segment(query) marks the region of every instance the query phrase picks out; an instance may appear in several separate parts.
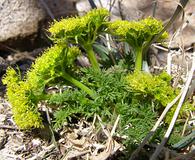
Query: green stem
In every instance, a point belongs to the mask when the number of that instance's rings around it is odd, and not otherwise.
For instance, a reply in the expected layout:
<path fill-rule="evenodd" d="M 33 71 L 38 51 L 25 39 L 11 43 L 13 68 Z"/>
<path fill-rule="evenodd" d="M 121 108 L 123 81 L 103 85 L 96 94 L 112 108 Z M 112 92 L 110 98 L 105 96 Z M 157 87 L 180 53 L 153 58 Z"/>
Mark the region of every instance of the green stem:
<path fill-rule="evenodd" d="M 64 71 L 61 75 L 62 77 L 76 86 L 84 91 L 91 96 L 91 98 L 95 99 L 93 98 L 95 98 L 95 94 L 93 90 L 90 89 L 86 86 L 77 80 L 75 79 L 67 73 L 65 72 Z"/>
<path fill-rule="evenodd" d="M 95 56 L 95 54 L 93 50 L 93 48 L 91 44 L 87 44 L 89 45 L 84 45 L 84 48 L 87 54 L 91 64 L 93 68 L 99 71 L 100 71 L 100 69 L 99 64 Z"/>
<path fill-rule="evenodd" d="M 143 48 L 139 47 L 135 49 L 136 58 L 135 61 L 135 70 L 137 71 L 141 71 L 142 69 L 142 61 L 143 57 L 142 53 L 142 49 Z"/>

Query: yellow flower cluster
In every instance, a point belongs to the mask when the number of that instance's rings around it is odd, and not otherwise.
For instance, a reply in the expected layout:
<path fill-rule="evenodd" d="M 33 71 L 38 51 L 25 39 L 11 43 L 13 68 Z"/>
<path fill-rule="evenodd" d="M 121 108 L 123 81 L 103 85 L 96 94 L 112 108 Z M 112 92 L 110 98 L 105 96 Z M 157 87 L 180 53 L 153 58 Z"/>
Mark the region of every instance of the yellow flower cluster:
<path fill-rule="evenodd" d="M 156 75 L 154 76 L 148 73 L 142 72 L 134 72 L 133 74 L 129 74 L 126 79 L 129 86 L 134 92 L 142 93 L 142 95 L 145 94 L 145 95 L 154 97 L 161 105 L 166 106 L 170 101 L 174 99 L 177 94 L 177 90 L 175 90 L 170 86 L 170 82 L 171 78 L 168 74 L 164 73 L 164 72 L 159 75 Z M 167 92 L 168 91 L 170 92 Z"/>
<path fill-rule="evenodd" d="M 100 28 L 103 23 L 108 21 L 105 19 L 109 16 L 109 12 L 105 9 L 101 8 L 102 9 L 95 9 L 93 10 L 88 12 L 85 16 L 81 17 L 74 17 L 66 19 L 63 19 L 58 22 L 56 21 L 51 25 L 48 31 L 50 32 L 52 37 L 56 38 L 60 38 L 76 41 L 78 44 L 78 41 L 88 41 L 88 38 L 94 36 L 89 36 L 89 34 L 98 34 L 95 32 L 101 32 L 103 28 Z M 95 33 L 90 33 L 93 31 Z"/>
<path fill-rule="evenodd" d="M 9 68 L 6 73 L 7 73 L 3 80 L 3 83 L 7 85 L 7 95 L 8 99 L 12 106 L 12 110 L 14 115 L 14 119 L 17 125 L 22 129 L 33 128 L 33 127 L 38 128 L 42 127 L 42 120 L 38 111 L 38 108 L 35 106 L 34 105 L 29 98 L 31 95 L 31 87 L 29 83 L 25 83 L 25 82 L 21 80 L 19 76 L 14 69 L 10 68 Z"/>
<path fill-rule="evenodd" d="M 112 34 L 118 36 L 128 42 L 133 47 L 143 45 L 143 43 L 148 41 L 155 35 L 161 32 L 163 28 L 163 26 L 162 22 L 156 19 L 150 17 L 139 21 L 130 21 L 132 22 L 127 21 L 119 20 L 112 22 L 110 22 L 109 29 L 109 30 L 111 33 Z M 166 31 L 159 39 L 160 40 L 166 39 L 168 35 Z"/>

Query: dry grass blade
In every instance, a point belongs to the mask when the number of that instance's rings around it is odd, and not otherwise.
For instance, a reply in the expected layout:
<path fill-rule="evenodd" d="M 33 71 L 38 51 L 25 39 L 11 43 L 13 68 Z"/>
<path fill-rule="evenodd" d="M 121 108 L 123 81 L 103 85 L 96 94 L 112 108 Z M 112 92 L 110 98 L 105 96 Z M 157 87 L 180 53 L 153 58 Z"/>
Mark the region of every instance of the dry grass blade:
<path fill-rule="evenodd" d="M 112 9 L 116 1 L 117 0 L 110 0 L 109 3 L 109 11 L 110 13 Z"/>
<path fill-rule="evenodd" d="M 92 9 L 98 8 L 97 7 L 93 0 L 88 0 L 88 1 L 90 4 Z"/>
<path fill-rule="evenodd" d="M 184 136 L 185 130 L 186 132 L 187 125 L 189 121 L 190 117 L 190 116 L 189 114 L 185 122 L 182 132 L 181 136 Z"/>
<path fill-rule="evenodd" d="M 179 3 L 175 11 L 172 16 L 168 22 L 164 27 L 162 31 L 151 39 L 149 43 L 145 46 L 144 52 L 146 53 L 148 50 L 148 49 L 151 45 L 153 43 L 167 30 L 180 15 L 183 11 L 183 10 L 187 4 L 189 0 L 180 0 L 180 5 Z"/>
<path fill-rule="evenodd" d="M 192 67 L 190 73 L 189 71 L 189 75 L 183 90 L 183 92 L 181 96 L 180 100 L 174 114 L 168 129 L 161 143 L 156 149 L 154 153 L 150 159 L 151 160 L 156 160 L 156 159 L 161 151 L 163 147 L 166 143 L 171 133 L 177 118 L 179 114 L 179 112 L 185 100 L 189 87 L 193 77 L 193 75 L 195 71 L 195 53 L 194 51 L 193 56 Z"/>
<path fill-rule="evenodd" d="M 68 160 L 72 159 L 77 158 L 84 155 L 91 152 L 89 151 L 91 150 L 87 150 L 85 151 L 71 151 L 63 158 L 60 160 Z"/>
<path fill-rule="evenodd" d="M 55 19 L 54 15 L 51 10 L 48 6 L 44 0 L 40 0 L 41 3 L 50 17 L 52 18 L 50 19 Z"/>
<path fill-rule="evenodd" d="M 98 119 L 102 129 L 105 134 L 108 138 L 110 137 L 110 133 L 109 132 L 106 128 L 102 122 L 102 121 L 99 115 L 97 115 L 97 117 Z"/>
<path fill-rule="evenodd" d="M 53 128 L 51 122 L 51 120 L 49 114 L 48 108 L 45 106 L 45 108 L 47 119 L 49 126 L 50 131 L 52 135 L 52 142 L 55 146 L 58 151 L 59 151 L 59 148 L 57 142 L 56 142 L 54 133 Z"/>
<path fill-rule="evenodd" d="M 172 59 L 172 54 L 175 52 L 171 50 L 171 45 L 175 36 L 177 32 L 175 32 L 171 37 L 169 42 L 168 45 L 168 49 L 167 62 L 167 72 L 170 76 L 171 74 L 171 69 L 172 63 L 171 65 Z"/>
<path fill-rule="evenodd" d="M 101 0 L 98 0 L 99 3 L 102 8 L 103 8 L 103 4 L 102 4 Z"/>
<path fill-rule="evenodd" d="M 116 128 L 120 119 L 120 116 L 117 116 L 117 118 L 111 131 L 111 136 L 113 136 L 114 132 L 115 134 Z"/>
<path fill-rule="evenodd" d="M 157 0 L 153 0 L 152 4 L 153 2 L 153 8 L 152 15 L 154 18 L 156 14 L 157 4 Z"/>
<path fill-rule="evenodd" d="M 0 129 L 4 129 L 15 130 L 20 130 L 18 128 L 14 126 L 4 125 L 0 125 Z"/>
<path fill-rule="evenodd" d="M 194 160 L 195 158 L 195 150 L 193 150 L 193 151 L 185 155 L 181 155 L 174 158 L 169 159 L 171 160 Z"/>

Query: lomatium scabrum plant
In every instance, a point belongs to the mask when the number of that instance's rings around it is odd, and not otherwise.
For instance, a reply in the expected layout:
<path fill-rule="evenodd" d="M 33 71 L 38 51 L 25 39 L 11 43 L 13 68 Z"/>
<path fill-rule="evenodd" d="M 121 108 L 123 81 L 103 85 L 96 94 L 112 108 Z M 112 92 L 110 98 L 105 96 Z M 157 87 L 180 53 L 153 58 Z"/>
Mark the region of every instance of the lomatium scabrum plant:
<path fill-rule="evenodd" d="M 50 38 L 55 44 L 48 49 L 39 57 L 36 60 L 24 77 L 22 79 L 19 71 L 12 68 L 8 69 L 6 74 L 3 79 L 3 83 L 7 85 L 7 97 L 12 106 L 14 119 L 19 128 L 23 129 L 38 128 L 43 127 L 41 114 L 38 105 L 41 101 L 50 104 L 55 104 L 57 109 L 54 115 L 57 126 L 63 125 L 66 120 L 75 114 L 89 117 L 96 112 L 101 115 L 106 120 L 115 114 L 119 114 L 123 115 L 121 120 L 122 128 L 128 124 L 125 123 L 133 123 L 136 117 L 139 121 L 146 115 L 154 115 L 145 118 L 152 122 L 156 119 L 156 115 L 151 107 L 154 101 L 159 106 L 165 106 L 168 102 L 175 95 L 175 91 L 169 84 L 170 80 L 168 81 L 162 76 L 158 76 L 154 77 L 148 74 L 142 74 L 142 72 L 134 72 L 134 74 L 129 74 L 124 68 L 117 72 L 116 66 L 106 70 L 100 66 L 93 49 L 93 44 L 97 42 L 99 36 L 106 33 L 116 37 L 120 41 L 127 42 L 132 48 L 136 55 L 135 62 L 135 71 L 141 71 L 142 65 L 143 53 L 150 43 L 151 39 L 161 31 L 163 27 L 162 22 L 152 18 L 147 18 L 143 20 L 130 22 L 119 20 L 112 22 L 108 21 L 109 12 L 105 9 L 95 9 L 80 17 L 73 17 L 53 22 L 48 30 L 51 34 Z M 85 70 L 78 67 L 76 63 L 77 57 L 81 55 L 84 49 L 91 64 L 89 70 Z M 71 89 L 67 89 L 63 93 L 53 94 L 47 92 L 47 88 L 59 84 L 62 86 L 72 85 Z M 144 135 L 140 138 L 140 134 L 148 131 L 144 125 L 140 123 L 140 129 L 139 125 L 136 132 L 140 133 L 136 139 L 141 139 Z M 167 37 L 167 33 L 165 33 L 158 39 L 161 41 Z M 140 97 L 149 97 L 144 99 L 140 100 Z M 146 111 L 152 114 L 145 114 Z M 169 93 L 165 92 L 170 89 Z M 155 84 L 155 87 L 150 85 Z M 135 133 L 129 133 L 130 135 Z"/>

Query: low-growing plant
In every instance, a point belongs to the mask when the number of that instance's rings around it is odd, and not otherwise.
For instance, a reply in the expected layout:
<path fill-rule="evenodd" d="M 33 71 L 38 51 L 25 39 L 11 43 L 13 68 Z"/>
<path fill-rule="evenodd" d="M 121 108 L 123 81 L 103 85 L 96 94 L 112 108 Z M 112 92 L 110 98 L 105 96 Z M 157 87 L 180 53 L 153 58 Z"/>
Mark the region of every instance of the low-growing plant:
<path fill-rule="evenodd" d="M 15 122 L 21 129 L 26 129 L 43 127 L 42 122 L 42 118 L 39 111 L 38 104 L 42 101 L 54 109 L 54 118 L 55 127 L 59 128 L 63 126 L 64 122 L 70 121 L 72 117 L 83 117 L 91 118 L 95 113 L 100 115 L 104 122 L 111 123 L 117 115 L 121 115 L 121 120 L 119 126 L 121 134 L 129 135 L 129 140 L 136 143 L 141 141 L 146 134 L 151 128 L 163 107 L 173 99 L 178 91 L 172 88 L 170 84 L 171 77 L 164 73 L 154 76 L 148 73 L 141 72 L 143 55 L 145 50 L 153 37 L 162 31 L 163 26 L 161 22 L 153 18 L 147 18 L 143 20 L 135 22 L 120 21 L 108 22 L 107 18 L 109 15 L 108 11 L 104 9 L 96 9 L 91 11 L 82 17 L 74 17 L 54 22 L 49 29 L 54 46 L 49 48 L 37 59 L 23 78 L 13 68 L 9 68 L 2 82 L 7 85 L 7 97 L 12 106 Z M 124 67 L 126 65 L 121 62 L 107 69 L 101 68 L 97 60 L 93 47 L 94 43 L 98 43 L 98 36 L 105 33 L 110 34 L 117 37 L 119 41 L 126 42 L 131 46 L 136 55 L 135 64 L 135 72 L 131 73 Z M 81 48 L 86 52 L 92 67 L 86 68 L 78 67 L 75 62 L 82 53 Z M 53 94 L 47 92 L 47 88 L 56 85 L 67 86 L 71 85 L 72 87 L 61 92 Z M 165 32 L 158 40 L 162 40 L 168 36 Z M 183 110 L 186 111 L 188 107 Z"/>

